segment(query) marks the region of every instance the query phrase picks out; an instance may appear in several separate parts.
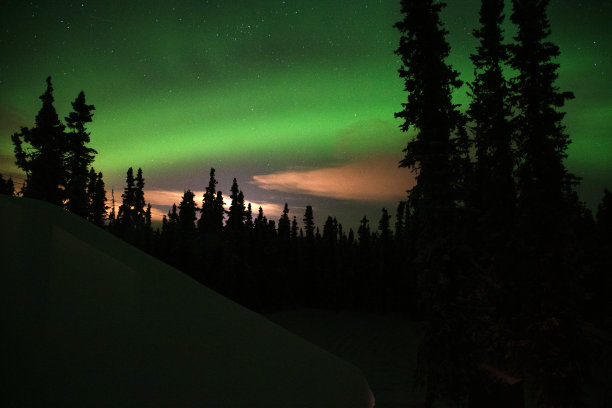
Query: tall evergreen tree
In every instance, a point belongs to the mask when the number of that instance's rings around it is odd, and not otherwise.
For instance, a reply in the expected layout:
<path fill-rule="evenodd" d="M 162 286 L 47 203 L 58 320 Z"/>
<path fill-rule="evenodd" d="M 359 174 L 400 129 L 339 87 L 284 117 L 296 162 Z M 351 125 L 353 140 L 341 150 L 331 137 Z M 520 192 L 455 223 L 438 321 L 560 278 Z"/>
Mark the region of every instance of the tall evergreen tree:
<path fill-rule="evenodd" d="M 511 347 L 507 352 L 527 377 L 532 375 L 539 405 L 553 407 L 580 406 L 580 380 L 585 363 L 584 354 L 585 347 L 580 332 L 580 324 L 576 306 L 578 282 L 581 265 L 577 263 L 571 220 L 576 218 L 577 207 L 573 187 L 578 179 L 566 170 L 564 161 L 570 140 L 562 123 L 565 113 L 560 111 L 567 100 L 573 98 L 572 92 L 561 92 L 555 84 L 559 64 L 552 61 L 560 55 L 559 47 L 548 40 L 551 32 L 546 10 L 550 0 L 513 0 L 512 22 L 517 25 L 517 34 L 511 49 L 511 65 L 518 74 L 512 81 L 513 101 L 516 114 L 513 125 L 516 130 L 515 139 L 519 159 L 517 172 L 518 184 L 517 229 L 519 258 L 516 273 L 513 303 L 509 309 L 516 311 L 511 316 L 512 327 L 507 330 L 516 336 L 508 343 L 522 346 Z"/>
<path fill-rule="evenodd" d="M 452 102 L 452 92 L 463 84 L 457 72 L 445 62 L 450 52 L 450 47 L 445 39 L 447 32 L 438 16 L 446 3 L 429 0 L 401 0 L 401 10 L 405 18 L 394 25 L 402 33 L 399 48 L 394 52 L 401 57 L 402 63 L 399 73 L 404 82 L 408 97 L 407 102 L 402 104 L 403 110 L 395 114 L 395 118 L 401 118 L 405 122 L 399 127 L 406 132 L 413 126 L 417 132 L 415 138 L 409 142 L 404 150 L 405 158 L 399 163 L 403 167 L 410 167 L 415 171 L 417 183 L 410 193 L 409 198 L 423 222 L 430 230 L 437 225 L 447 225 L 458 200 L 463 198 L 462 188 L 463 178 L 467 170 L 466 165 L 468 145 L 464 127 L 466 119 Z"/>
<path fill-rule="evenodd" d="M 398 73 L 403 80 L 408 96 L 402 111 L 395 114 L 396 118 L 403 118 L 402 131 L 414 128 L 416 135 L 407 145 L 400 166 L 413 168 L 417 183 L 409 192 L 408 203 L 412 213 L 410 222 L 411 234 L 419 237 L 415 245 L 411 268 L 419 272 L 419 311 L 429 324 L 419 351 L 418 366 L 419 379 L 427 388 L 428 404 L 432 404 L 433 398 L 447 398 L 458 402 L 467 392 L 468 355 L 461 345 L 468 336 L 464 323 L 467 319 L 456 305 L 467 266 L 462 224 L 465 217 L 466 183 L 472 172 L 469 160 L 469 145 L 465 128 L 466 118 L 452 101 L 452 92 L 462 85 L 458 72 L 445 62 L 451 49 L 445 38 L 447 32 L 439 18 L 445 2 L 429 0 L 401 0 L 402 21 L 394 24 L 401 34 L 399 47 L 396 51 L 403 63 Z"/>
<path fill-rule="evenodd" d="M 42 106 L 35 119 L 35 127 L 29 129 L 23 126 L 19 132 L 13 134 L 11 138 L 14 146 L 14 150 L 17 166 L 26 172 L 26 179 L 22 191 L 24 196 L 44 200 L 62 206 L 65 199 L 66 175 L 64 161 L 64 153 L 66 149 L 66 136 L 64 132 L 65 127 L 60 121 L 57 113 L 53 105 L 54 100 L 51 76 L 46 79 L 47 87 L 45 93 L 40 96 Z"/>
<path fill-rule="evenodd" d="M 474 66 L 474 80 L 470 85 L 472 100 L 468 112 L 472 125 L 476 155 L 476 174 L 470 185 L 476 192 L 473 198 L 482 218 L 482 223 L 492 231 L 507 230 L 512 221 L 515 201 L 515 190 L 513 174 L 514 166 L 514 155 L 512 149 L 512 129 L 510 125 L 511 108 L 509 102 L 509 85 L 505 79 L 503 71 L 509 60 L 508 48 L 503 43 L 503 32 L 502 28 L 504 4 L 503 0 L 482 1 L 479 20 L 482 27 L 473 31 L 474 37 L 480 41 L 476 54 L 470 55 Z M 491 240 L 491 234 L 484 233 Z"/>
<path fill-rule="evenodd" d="M 65 119 L 67 126 L 71 131 L 67 133 L 66 168 L 67 173 L 66 196 L 67 200 L 66 208 L 72 212 L 85 218 L 88 216 L 87 182 L 88 182 L 88 168 L 92 163 L 97 152 L 93 149 L 86 146 L 90 141 L 90 135 L 85 126 L 92 121 L 94 106 L 86 104 L 85 95 L 82 90 L 72 104 L 73 110 Z"/>

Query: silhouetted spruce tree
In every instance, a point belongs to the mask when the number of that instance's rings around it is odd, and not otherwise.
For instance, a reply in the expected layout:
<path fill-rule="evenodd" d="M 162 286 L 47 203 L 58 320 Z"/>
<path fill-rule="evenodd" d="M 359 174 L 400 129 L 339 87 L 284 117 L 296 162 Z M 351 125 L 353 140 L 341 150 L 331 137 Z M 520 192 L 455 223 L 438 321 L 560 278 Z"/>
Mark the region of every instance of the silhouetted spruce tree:
<path fill-rule="evenodd" d="M 6 181 L 0 172 L 0 194 L 13 195 L 14 195 L 14 184 L 12 178 L 9 177 Z"/>
<path fill-rule="evenodd" d="M 438 15 L 446 3 L 432 0 L 401 0 L 403 20 L 395 24 L 401 35 L 399 48 L 395 52 L 403 59 L 399 74 L 403 79 L 408 96 L 402 111 L 394 114 L 405 121 L 400 127 L 404 132 L 414 128 L 416 135 L 407 145 L 400 166 L 413 168 L 417 183 L 409 192 L 408 202 L 412 212 L 410 227 L 419 239 L 416 243 L 411 267 L 418 271 L 420 312 L 428 323 L 418 355 L 418 378 L 427 388 L 427 403 L 432 405 L 434 397 L 459 401 L 466 395 L 469 384 L 470 359 L 468 350 L 469 334 L 464 324 L 468 319 L 464 312 L 465 307 L 457 304 L 469 263 L 462 234 L 465 215 L 466 180 L 472 173 L 469 157 L 469 145 L 465 128 L 466 118 L 452 102 L 452 92 L 462 85 L 458 73 L 445 61 L 451 49 L 445 38 L 447 33 Z"/>
<path fill-rule="evenodd" d="M 393 237 L 390 227 L 390 221 L 391 217 L 389 215 L 387 210 L 383 207 L 381 215 L 381 218 L 379 222 L 378 230 L 380 231 L 380 238 L 381 242 L 384 247 L 388 247 Z"/>
<path fill-rule="evenodd" d="M 475 68 L 474 71 L 475 81 L 469 84 L 472 100 L 468 112 L 471 121 L 476 151 L 476 174 L 470 186 L 476 190 L 474 204 L 480 213 L 481 224 L 488 231 L 478 231 L 490 242 L 494 235 L 503 235 L 503 239 L 508 240 L 508 230 L 513 220 L 516 194 L 513 175 L 515 158 L 512 149 L 512 129 L 510 125 L 511 109 L 509 101 L 509 85 L 504 76 L 503 70 L 507 66 L 509 58 L 507 46 L 503 44 L 503 33 L 502 29 L 504 4 L 503 0 L 482 1 L 480 12 L 480 28 L 473 31 L 474 37 L 480 41 L 476 54 L 470 55 Z"/>
<path fill-rule="evenodd" d="M 476 52 L 470 56 L 474 66 L 474 81 L 469 84 L 472 99 L 468 112 L 470 118 L 476 159 L 474 175 L 469 184 L 469 196 L 468 205 L 473 212 L 470 216 L 473 220 L 466 228 L 469 233 L 466 240 L 472 247 L 471 261 L 476 265 L 465 278 L 465 286 L 469 288 L 462 297 L 469 306 L 466 326 L 472 334 L 475 363 L 492 365 L 499 369 L 517 375 L 504 358 L 504 351 L 497 348 L 504 335 L 503 320 L 498 317 L 502 310 L 508 310 L 507 285 L 514 280 L 513 265 L 515 254 L 511 247 L 516 199 L 514 172 L 515 155 L 512 146 L 511 110 L 509 85 L 503 74 L 509 60 L 508 48 L 503 42 L 504 1 L 500 0 L 482 1 L 479 16 L 480 27 L 472 32 L 479 42 Z M 477 369 L 472 378 L 470 399 L 479 398 L 487 387 L 487 374 Z M 503 394 L 497 397 L 503 400 Z"/>
<path fill-rule="evenodd" d="M 365 215 L 361 220 L 358 230 L 359 245 L 363 248 L 368 248 L 370 244 L 371 234 L 370 232 L 369 221 Z"/>
<path fill-rule="evenodd" d="M 314 241 L 314 232 L 315 234 L 314 225 L 314 218 L 312 206 L 307 205 L 303 219 L 304 227 L 307 241 L 311 243 Z"/>
<path fill-rule="evenodd" d="M 226 225 L 226 229 L 236 238 L 239 238 L 243 232 L 245 217 L 245 206 L 243 193 L 239 190 L 236 178 L 234 178 L 231 190 L 231 196 L 230 194 L 231 202 L 228 213 L 228 217 Z"/>
<path fill-rule="evenodd" d="M 152 208 L 150 203 L 148 203 L 147 206 L 147 208 L 145 212 L 145 227 L 147 231 L 152 231 Z"/>
<path fill-rule="evenodd" d="M 539 405 L 550 407 L 574 407 L 580 405 L 580 384 L 583 371 L 585 347 L 582 340 L 576 308 L 578 281 L 581 266 L 575 262 L 576 250 L 571 246 L 574 225 L 566 220 L 575 218 L 577 210 L 573 186 L 578 179 L 567 171 L 564 161 L 570 140 L 562 123 L 565 113 L 560 111 L 566 100 L 573 98 L 572 92 L 561 92 L 555 84 L 559 65 L 552 60 L 560 55 L 559 47 L 549 41 L 550 27 L 546 11 L 549 0 L 513 0 L 512 22 L 517 25 L 517 35 L 511 49 L 511 65 L 518 74 L 512 81 L 513 101 L 516 114 L 513 124 L 516 131 L 515 138 L 519 160 L 517 173 L 518 185 L 517 229 L 519 257 L 516 273 L 512 319 L 508 319 L 514 326 L 508 331 L 516 336 L 507 343 L 515 345 L 506 351 L 525 376 L 532 376 Z"/>
<path fill-rule="evenodd" d="M 415 138 L 409 142 L 404 150 L 405 156 L 399 165 L 412 168 L 416 173 L 417 184 L 410 192 L 409 199 L 422 220 L 429 230 L 437 231 L 447 224 L 454 214 L 457 200 L 463 198 L 462 184 L 465 171 L 467 147 L 467 140 L 464 127 L 465 118 L 451 100 L 453 90 L 462 86 L 458 73 L 445 63 L 450 51 L 450 47 L 444 38 L 447 33 L 439 18 L 439 13 L 446 3 L 429 0 L 403 0 L 400 7 L 405 19 L 394 25 L 402 34 L 396 54 L 400 56 L 403 64 L 399 71 L 400 77 L 404 79 L 405 89 L 408 93 L 408 101 L 402 104 L 404 109 L 394 115 L 404 120 L 401 129 L 406 132 L 413 126 L 417 132 Z"/>
<path fill-rule="evenodd" d="M 329 246 L 333 247 L 337 241 L 338 233 L 338 226 L 337 219 L 330 216 L 328 216 L 324 225 L 322 238 L 327 244 Z"/>
<path fill-rule="evenodd" d="M 210 174 L 209 183 L 204 193 L 202 206 L 200 211 L 201 215 L 198 221 L 198 228 L 202 233 L 215 234 L 221 232 L 223 224 L 223 206 L 219 207 L 217 197 L 216 186 L 218 183 L 215 177 L 215 169 L 211 167 Z"/>
<path fill-rule="evenodd" d="M 142 169 L 138 168 L 135 180 L 136 188 L 134 195 L 134 200 L 136 224 L 140 227 L 146 225 L 145 218 L 145 206 L 146 206 L 144 189 L 145 181 L 143 175 Z"/>
<path fill-rule="evenodd" d="M 247 208 L 245 215 L 245 226 L 247 230 L 248 231 L 252 231 L 254 226 L 253 222 L 252 211 L 252 207 L 251 203 L 248 203 Z"/>
<path fill-rule="evenodd" d="M 126 177 L 126 186 L 122 195 L 122 203 L 119 207 L 117 217 L 117 224 L 121 234 L 135 227 L 137 220 L 137 190 L 133 173 L 133 169 L 131 167 L 127 170 Z"/>
<path fill-rule="evenodd" d="M 115 227 L 116 217 L 115 206 L 114 189 L 111 189 L 111 210 L 109 214 L 109 226 L 108 226 L 110 231 L 113 232 L 113 231 Z"/>
<path fill-rule="evenodd" d="M 268 222 L 266 217 L 264 215 L 261 205 L 258 210 L 258 215 L 254 222 L 254 232 L 256 241 L 262 241 L 265 239 L 267 227 Z"/>
<path fill-rule="evenodd" d="M 180 262 L 178 250 L 179 252 L 179 217 L 176 204 L 174 202 L 173 205 L 168 212 L 167 216 L 163 216 L 162 223 L 162 228 L 160 236 L 160 249 L 159 251 L 161 259 L 167 263 L 174 266 L 179 266 Z"/>
<path fill-rule="evenodd" d="M 297 239 L 298 235 L 298 227 L 297 218 L 298 217 L 294 216 L 291 225 L 291 240 L 294 241 Z"/>
<path fill-rule="evenodd" d="M 96 174 L 93 166 L 90 170 L 88 178 L 87 196 L 88 200 L 87 205 L 87 219 L 96 225 L 103 228 L 105 222 L 107 210 L 106 202 L 107 200 L 105 186 L 103 179 L 103 175 L 101 172 Z"/>
<path fill-rule="evenodd" d="M 198 266 L 195 261 L 198 244 L 196 240 L 196 223 L 198 208 L 194 200 L 194 194 L 190 189 L 186 190 L 178 207 L 178 244 L 177 265 L 180 269 L 196 279 L 200 279 L 198 272 Z"/>
<path fill-rule="evenodd" d="M 17 166 L 26 172 L 26 179 L 22 190 L 23 196 L 35 198 L 47 201 L 62 207 L 65 198 L 66 174 L 64 160 L 64 154 L 66 150 L 66 136 L 64 132 L 65 127 L 60 121 L 54 106 L 53 89 L 50 76 L 46 80 L 47 88 L 44 94 L 40 96 L 42 106 L 35 119 L 35 127 L 29 129 L 23 126 L 19 132 L 13 134 L 11 138 L 14 146 L 14 150 Z M 24 141 L 27 145 L 24 149 Z"/>
<path fill-rule="evenodd" d="M 66 169 L 67 173 L 66 196 L 67 199 L 66 208 L 72 212 L 85 218 L 88 218 L 88 199 L 87 195 L 88 173 L 88 168 L 92 163 L 97 152 L 93 149 L 86 146 L 90 141 L 90 135 L 85 126 L 92 121 L 94 106 L 86 104 L 85 95 L 82 90 L 72 104 L 73 110 L 65 119 L 67 127 L 70 131 L 66 134 L 67 138 L 66 155 Z"/>
<path fill-rule="evenodd" d="M 185 191 L 181 201 L 178 208 L 179 208 L 178 217 L 179 227 L 182 233 L 192 235 L 195 231 L 196 226 L 195 223 L 197 218 L 196 214 L 198 210 L 198 208 L 194 201 L 194 193 L 189 189 Z"/>
<path fill-rule="evenodd" d="M 282 214 L 279 219 L 278 226 L 278 234 L 280 242 L 288 242 L 290 238 L 290 220 L 288 215 L 289 211 L 288 205 L 286 202 Z"/>

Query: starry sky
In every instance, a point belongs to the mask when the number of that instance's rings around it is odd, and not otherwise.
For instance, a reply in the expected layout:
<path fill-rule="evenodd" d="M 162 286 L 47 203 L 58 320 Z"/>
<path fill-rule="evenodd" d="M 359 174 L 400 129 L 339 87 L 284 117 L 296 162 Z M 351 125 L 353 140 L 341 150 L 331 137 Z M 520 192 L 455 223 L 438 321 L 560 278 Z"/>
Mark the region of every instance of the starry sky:
<path fill-rule="evenodd" d="M 7 0 L 0 19 L 0 172 L 19 181 L 22 176 L 14 166 L 10 136 L 22 126 L 32 126 L 48 74 L 52 76 L 58 113 L 64 118 L 80 89 L 85 91 L 87 102 L 96 106 L 90 145 L 98 151 L 94 167 L 103 172 L 107 187 L 119 200 L 128 167 L 142 167 L 146 181 L 145 192 L 159 218 L 189 188 L 200 197 L 208 181 L 209 168 L 216 167 L 220 191 L 229 192 L 233 176 L 253 206 L 262 205 L 267 216 L 277 218 L 285 201 L 300 221 L 306 205 L 313 205 L 316 221 L 321 226 L 328 214 L 336 217 L 346 226 L 355 227 L 365 214 L 375 229 L 383 206 L 392 213 L 414 181 L 410 170 L 396 168 L 410 134 L 402 133 L 394 116 L 406 98 L 397 71 L 401 63 L 394 53 L 400 38 L 393 24 L 401 18 L 399 0 L 302 0 L 66 1 L 29 1 Z M 612 72 L 612 36 L 607 28 L 612 11 L 612 0 L 552 0 L 549 10 L 552 32 L 551 40 L 561 47 L 559 87 L 574 92 L 577 98 L 566 105 L 566 124 L 573 141 L 567 162 L 569 170 L 584 178 L 579 190 L 582 199 L 594 210 L 606 187 L 612 189 L 612 103 L 610 79 Z M 443 15 L 452 49 L 448 62 L 460 71 L 462 80 L 471 81 L 474 72 L 468 57 L 477 45 L 470 32 L 477 27 L 479 0 L 449 0 Z M 464 86 L 454 97 L 465 108 L 469 102 Z M 515 31 L 509 22 L 506 28 L 507 42 Z"/>

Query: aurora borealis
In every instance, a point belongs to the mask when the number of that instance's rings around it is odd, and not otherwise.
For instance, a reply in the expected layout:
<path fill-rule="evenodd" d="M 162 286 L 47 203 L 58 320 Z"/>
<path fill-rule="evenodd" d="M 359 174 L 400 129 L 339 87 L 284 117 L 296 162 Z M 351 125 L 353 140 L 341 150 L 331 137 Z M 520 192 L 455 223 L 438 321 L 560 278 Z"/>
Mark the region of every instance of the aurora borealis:
<path fill-rule="evenodd" d="M 285 201 L 300 221 L 306 204 L 313 204 L 318 225 L 329 213 L 352 227 L 366 213 L 375 229 L 383 205 L 393 214 L 398 201 L 404 198 L 413 178 L 409 170 L 396 168 L 409 136 L 401 132 L 393 115 L 406 98 L 397 71 L 400 63 L 394 52 L 400 37 L 392 25 L 399 20 L 399 0 L 317 1 L 298 0 L 226 1 L 69 1 L 25 2 L 10 0 L 4 4 L 0 27 L 0 172 L 20 180 L 13 162 L 10 135 L 23 126 L 31 126 L 39 106 L 46 76 L 52 76 L 58 113 L 64 118 L 81 88 L 95 109 L 90 146 L 99 151 L 94 166 L 103 173 L 108 190 L 115 188 L 115 198 L 119 200 L 127 167 L 142 167 L 146 179 L 145 196 L 161 214 L 189 187 L 200 195 L 207 183 L 209 167 L 216 167 L 219 189 L 227 193 L 235 176 L 248 201 L 263 205 L 267 216 L 277 217 Z M 584 178 L 578 192 L 593 210 L 606 188 L 612 189 L 612 104 L 610 78 L 612 71 L 612 39 L 607 28 L 612 11 L 611 0 L 552 0 L 549 10 L 553 41 L 561 47 L 559 88 L 575 92 L 576 99 L 567 103 L 565 124 L 572 139 L 567 163 L 571 171 Z M 470 32 L 477 27 L 479 0 L 449 0 L 443 15 L 453 53 L 449 60 L 468 82 L 473 70 L 468 57 L 477 45 Z M 465 107 L 469 101 L 463 88 L 455 99 Z M 507 23 L 506 42 L 510 42 L 513 28 Z"/>

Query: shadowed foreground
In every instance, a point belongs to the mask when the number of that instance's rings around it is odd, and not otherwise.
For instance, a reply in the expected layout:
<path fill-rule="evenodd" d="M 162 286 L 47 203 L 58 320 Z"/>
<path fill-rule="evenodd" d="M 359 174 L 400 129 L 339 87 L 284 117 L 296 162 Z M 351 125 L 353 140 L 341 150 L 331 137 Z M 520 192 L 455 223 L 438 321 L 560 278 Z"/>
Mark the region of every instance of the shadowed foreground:
<path fill-rule="evenodd" d="M 0 195 L 0 229 L 3 265 L 0 284 L 3 335 L 2 362 L 9 379 L 5 384 L 4 406 L 120 406 L 295 407 L 367 407 L 372 404 L 368 385 L 358 369 L 195 282 L 180 272 L 149 256 L 84 220 L 48 203 Z"/>

